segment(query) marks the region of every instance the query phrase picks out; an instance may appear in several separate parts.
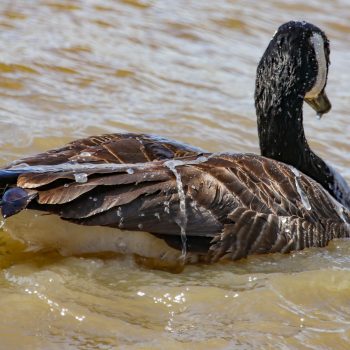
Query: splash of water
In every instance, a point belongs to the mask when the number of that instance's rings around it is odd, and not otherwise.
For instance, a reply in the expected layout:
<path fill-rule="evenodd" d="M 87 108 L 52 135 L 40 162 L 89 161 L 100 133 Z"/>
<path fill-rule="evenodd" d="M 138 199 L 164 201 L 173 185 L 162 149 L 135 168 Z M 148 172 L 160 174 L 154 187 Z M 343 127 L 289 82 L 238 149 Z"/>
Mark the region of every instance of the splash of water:
<path fill-rule="evenodd" d="M 348 220 L 345 214 L 346 209 L 344 207 L 342 204 L 335 200 L 333 200 L 334 205 L 335 209 L 337 212 L 339 217 L 345 224 L 349 224 Z"/>
<path fill-rule="evenodd" d="M 71 172 L 78 174 L 83 173 L 97 172 L 110 171 L 133 173 L 136 169 L 143 170 L 152 169 L 154 165 L 153 162 L 143 163 L 126 163 L 122 164 L 116 163 L 104 163 L 100 164 L 90 163 L 85 163 L 67 162 L 62 164 L 52 165 L 36 165 L 30 166 L 25 163 L 18 164 L 6 169 L 2 170 L 2 174 L 10 174 L 43 173 L 48 173 Z M 193 164 L 193 165 L 202 163 L 208 160 L 210 157 L 201 156 L 195 159 L 183 161 L 178 160 L 184 164 L 189 165 Z"/>
<path fill-rule="evenodd" d="M 181 178 L 181 174 L 177 171 L 176 167 L 185 164 L 179 160 L 169 160 L 163 164 L 170 169 L 173 173 L 175 175 L 178 194 L 179 196 L 179 210 L 180 208 L 178 219 L 176 222 L 179 225 L 181 233 L 182 249 L 182 253 L 180 258 L 185 261 L 187 250 L 187 239 L 186 232 L 187 220 L 186 203 L 186 199 Z"/>
<path fill-rule="evenodd" d="M 186 161 L 178 160 L 169 160 L 164 162 L 164 165 L 170 169 L 173 173 L 175 175 L 178 194 L 179 196 L 179 216 L 176 222 L 179 225 L 181 233 L 182 249 L 182 253 L 180 258 L 185 261 L 187 250 L 187 239 L 186 232 L 187 220 L 186 201 L 186 197 L 184 191 L 182 182 L 181 175 L 176 168 L 177 166 L 186 165 L 193 165 L 200 164 L 205 162 L 209 159 L 205 156 L 201 156 L 195 159 Z"/>
<path fill-rule="evenodd" d="M 295 183 L 297 191 L 301 199 L 301 201 L 303 205 L 307 210 L 311 210 L 311 206 L 307 196 L 305 192 L 302 189 L 300 181 L 300 177 L 301 177 L 300 173 L 296 168 L 292 167 L 290 167 L 291 171 L 294 173 L 295 177 Z"/>
<path fill-rule="evenodd" d="M 345 217 L 344 213 L 344 209 L 342 205 L 337 203 L 336 208 L 339 215 L 339 216 L 344 223 L 348 223 Z"/>

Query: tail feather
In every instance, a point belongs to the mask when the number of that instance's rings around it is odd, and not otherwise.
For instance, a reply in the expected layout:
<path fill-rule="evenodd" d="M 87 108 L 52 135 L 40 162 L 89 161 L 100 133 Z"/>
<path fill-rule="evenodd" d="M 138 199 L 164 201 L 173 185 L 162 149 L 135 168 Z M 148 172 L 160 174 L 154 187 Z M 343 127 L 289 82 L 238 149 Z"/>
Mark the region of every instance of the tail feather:
<path fill-rule="evenodd" d="M 6 218 L 16 214 L 17 213 L 26 208 L 28 204 L 37 194 L 36 192 L 29 190 L 25 190 L 21 188 L 17 187 L 13 187 L 5 191 L 5 192 L 0 203 L 0 205 L 3 217 Z"/>

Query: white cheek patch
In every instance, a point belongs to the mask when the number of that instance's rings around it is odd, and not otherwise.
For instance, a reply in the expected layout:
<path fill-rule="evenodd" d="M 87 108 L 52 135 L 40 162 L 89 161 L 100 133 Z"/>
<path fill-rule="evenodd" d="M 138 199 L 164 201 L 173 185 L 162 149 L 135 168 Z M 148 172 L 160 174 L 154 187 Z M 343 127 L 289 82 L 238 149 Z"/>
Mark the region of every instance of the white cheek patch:
<path fill-rule="evenodd" d="M 318 72 L 316 80 L 314 85 L 311 90 L 306 93 L 305 98 L 313 98 L 319 95 L 319 94 L 325 86 L 327 74 L 327 65 L 325 53 L 324 48 L 324 41 L 320 33 L 314 33 L 310 39 L 315 51 L 316 58 L 318 65 Z"/>

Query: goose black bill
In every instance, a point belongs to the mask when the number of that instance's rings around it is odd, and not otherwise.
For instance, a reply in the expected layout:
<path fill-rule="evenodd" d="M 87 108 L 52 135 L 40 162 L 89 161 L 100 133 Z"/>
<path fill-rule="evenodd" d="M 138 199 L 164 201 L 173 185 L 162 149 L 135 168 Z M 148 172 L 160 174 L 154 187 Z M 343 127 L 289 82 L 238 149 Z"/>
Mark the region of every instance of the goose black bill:
<path fill-rule="evenodd" d="M 314 97 L 305 97 L 305 101 L 315 110 L 318 116 L 322 117 L 322 115 L 328 113 L 331 109 L 332 105 L 328 98 L 326 93 L 324 89 L 321 93 Z"/>

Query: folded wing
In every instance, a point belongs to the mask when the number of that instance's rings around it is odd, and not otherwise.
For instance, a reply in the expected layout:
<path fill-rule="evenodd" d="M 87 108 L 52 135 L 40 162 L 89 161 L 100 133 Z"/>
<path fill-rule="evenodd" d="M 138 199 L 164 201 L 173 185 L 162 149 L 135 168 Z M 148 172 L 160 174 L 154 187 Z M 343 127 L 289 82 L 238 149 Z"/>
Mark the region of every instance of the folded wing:
<path fill-rule="evenodd" d="M 349 213 L 336 202 L 314 180 L 297 173 L 287 165 L 257 155 L 214 155 L 206 154 L 202 157 L 192 156 L 185 157 L 175 163 L 164 160 L 133 164 L 71 162 L 58 165 L 17 167 L 6 171 L 19 173 L 16 187 L 27 193 L 19 195 L 23 207 L 38 209 L 59 215 L 63 219 L 79 224 L 115 227 L 125 230 L 150 232 L 177 249 L 182 249 L 181 231 L 182 219 L 181 200 L 185 201 L 186 223 L 184 228 L 187 238 L 187 251 L 200 253 L 208 260 L 213 261 L 223 258 L 237 259 L 254 253 L 283 252 L 310 246 L 324 246 L 331 238 L 348 236 Z M 8 204 L 3 200 L 3 213 Z"/>

